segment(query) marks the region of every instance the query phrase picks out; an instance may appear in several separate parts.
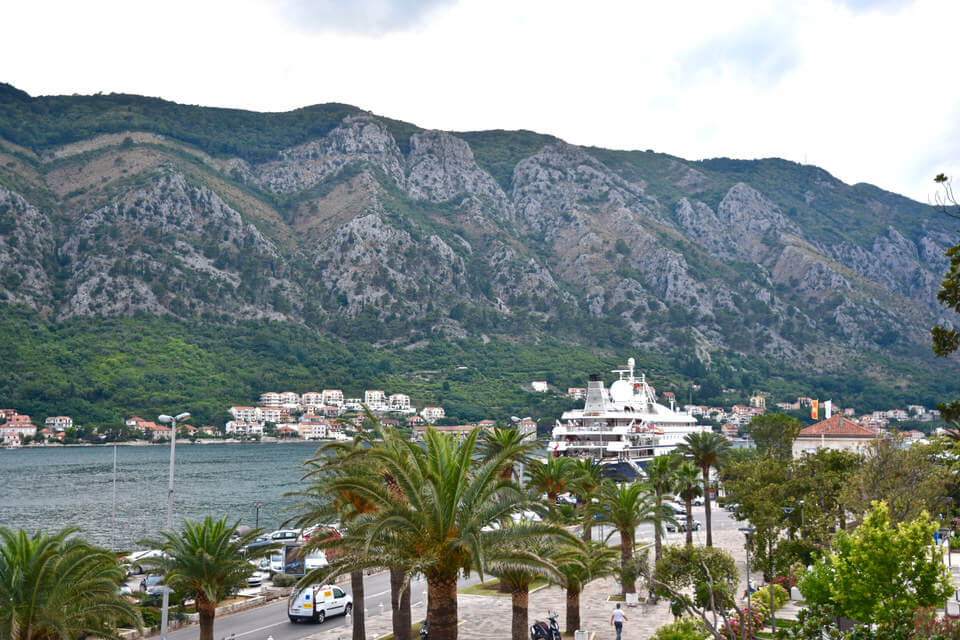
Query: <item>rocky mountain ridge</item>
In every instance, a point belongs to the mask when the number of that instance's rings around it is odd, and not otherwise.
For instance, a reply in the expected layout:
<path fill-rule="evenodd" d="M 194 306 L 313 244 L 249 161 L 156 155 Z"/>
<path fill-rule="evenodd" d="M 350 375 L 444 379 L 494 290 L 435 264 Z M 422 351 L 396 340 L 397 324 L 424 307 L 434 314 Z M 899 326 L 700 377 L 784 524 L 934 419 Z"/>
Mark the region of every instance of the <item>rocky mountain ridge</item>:
<path fill-rule="evenodd" d="M 330 334 L 376 342 L 413 342 L 433 334 L 464 337 L 505 336 L 529 341 L 544 333 L 587 346 L 646 348 L 696 354 L 705 362 L 718 349 L 798 364 L 815 354 L 826 367 L 840 367 L 845 357 L 870 352 L 911 359 L 927 353 L 929 327 L 946 318 L 935 297 L 956 234 L 934 209 L 867 185 L 846 185 L 819 169 L 781 160 L 692 162 L 663 154 L 590 149 L 526 132 L 456 133 L 424 130 L 356 110 L 310 111 L 327 117 L 320 134 L 268 153 L 259 146 L 244 154 L 225 153 L 155 130 L 122 130 L 126 112 L 82 104 L 99 119 L 91 131 L 62 130 L 67 113 L 43 116 L 62 143 L 41 142 L 18 115 L 42 108 L 45 100 L 0 92 L 0 298 L 57 318 L 90 315 L 170 314 L 214 323 L 261 317 L 296 322 Z M 215 111 L 195 108 L 199 121 Z"/>

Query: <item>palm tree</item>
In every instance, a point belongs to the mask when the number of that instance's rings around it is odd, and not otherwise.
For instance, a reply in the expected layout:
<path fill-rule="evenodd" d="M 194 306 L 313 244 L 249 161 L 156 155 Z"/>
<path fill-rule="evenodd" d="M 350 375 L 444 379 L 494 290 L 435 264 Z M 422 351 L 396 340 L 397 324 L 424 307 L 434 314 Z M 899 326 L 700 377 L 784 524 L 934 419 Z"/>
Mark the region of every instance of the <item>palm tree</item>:
<path fill-rule="evenodd" d="M 424 437 L 424 447 L 408 442 L 396 450 L 377 447 L 368 452 L 371 463 L 389 470 L 401 488 L 405 498 L 398 501 L 379 479 L 360 476 L 343 478 L 328 485 L 334 492 L 349 491 L 378 505 L 379 509 L 363 518 L 359 528 L 370 545 L 388 534 L 409 544 L 390 546 L 390 562 L 399 564 L 409 572 L 424 574 L 428 584 L 428 622 L 431 638 L 449 640 L 457 638 L 457 579 L 461 571 L 477 571 L 482 575 L 503 550 L 514 548 L 530 538 L 548 536 L 575 539 L 563 529 L 547 522 L 528 522 L 512 527 L 498 526 L 510 516 L 529 507 L 531 503 L 513 482 L 502 479 L 502 472 L 511 460 L 506 451 L 481 464 L 473 458 L 478 433 L 474 431 L 460 442 L 429 428 Z"/>
<path fill-rule="evenodd" d="M 662 509 L 664 501 L 671 499 L 674 485 L 674 472 L 681 460 L 680 456 L 671 455 L 655 456 L 647 466 L 645 470 L 648 478 L 648 482 L 654 493 L 656 506 L 658 510 Z M 654 528 L 654 540 L 655 562 L 660 560 L 662 553 L 662 523 L 655 523 Z"/>
<path fill-rule="evenodd" d="M 525 541 L 518 548 L 511 544 L 510 548 L 499 550 L 497 561 L 490 563 L 489 572 L 500 579 L 511 595 L 512 613 L 511 640 L 527 640 L 528 630 L 529 589 L 536 578 L 557 576 L 557 569 L 548 559 L 556 553 L 557 547 L 545 538 L 533 538 Z M 504 527 L 508 528 L 519 526 L 511 521 Z"/>
<path fill-rule="evenodd" d="M 585 541 L 583 545 L 568 546 L 556 555 L 555 564 L 560 577 L 556 582 L 566 590 L 566 634 L 571 635 L 580 628 L 580 595 L 589 582 L 613 573 L 617 563 L 617 552 L 604 544 Z"/>
<path fill-rule="evenodd" d="M 509 451 L 514 463 L 506 466 L 502 473 L 504 479 L 520 480 L 514 464 L 527 464 L 532 460 L 532 456 L 538 445 L 535 441 L 528 439 L 524 433 L 517 429 L 506 429 L 495 428 L 484 431 L 478 445 L 482 463 L 494 458 L 505 451 Z"/>
<path fill-rule="evenodd" d="M 546 462 L 532 461 L 528 467 L 527 474 L 531 489 L 541 494 L 546 493 L 548 504 L 551 509 L 555 507 L 557 497 L 571 488 L 576 478 L 576 466 L 572 458 L 562 457 L 549 457 Z"/>
<path fill-rule="evenodd" d="M 719 434 L 711 431 L 686 434 L 685 442 L 678 446 L 675 451 L 680 454 L 691 458 L 693 463 L 701 469 L 702 475 L 704 495 L 706 532 L 706 546 L 712 546 L 711 502 L 709 488 L 710 467 L 719 468 L 731 448 L 729 441 Z"/>
<path fill-rule="evenodd" d="M 694 498 L 702 495 L 703 489 L 700 483 L 700 470 L 690 461 L 684 461 L 676 468 L 674 476 L 676 493 L 684 501 L 686 512 L 686 545 L 693 545 L 693 531 L 692 502 Z"/>
<path fill-rule="evenodd" d="M 74 536 L 77 528 L 66 528 L 52 535 L 40 530 L 30 537 L 22 530 L 14 531 L 0 526 L 0 638 L 7 640 L 74 640 L 88 636 L 112 640 L 119 640 L 118 626 L 130 626 L 142 630 L 142 620 L 135 606 L 119 593 L 125 574 L 115 556 L 106 550 L 95 547 Z"/>
<path fill-rule="evenodd" d="M 214 640 L 214 622 L 217 604 L 237 589 L 246 586 L 248 578 L 255 569 L 250 560 L 269 555 L 274 548 L 270 545 L 258 547 L 256 552 L 244 554 L 244 548 L 262 534 L 259 528 L 239 535 L 236 530 L 239 521 L 228 525 L 226 517 L 215 521 L 211 516 L 206 516 L 203 521 L 198 523 L 185 518 L 183 532 L 165 531 L 160 533 L 161 538 L 143 542 L 163 551 L 165 556 L 149 559 L 149 563 L 165 570 L 163 583 L 174 591 L 184 591 L 194 597 L 199 618 L 200 640 Z"/>
<path fill-rule="evenodd" d="M 584 541 L 590 541 L 592 537 L 592 520 L 596 511 L 593 506 L 593 499 L 603 482 L 603 475 L 604 467 L 598 460 L 591 458 L 579 458 L 574 460 L 574 478 L 570 485 L 571 490 L 577 495 L 581 515 Z"/>
<path fill-rule="evenodd" d="M 657 512 L 655 500 L 649 487 L 641 483 L 619 484 L 608 481 L 601 488 L 599 495 L 599 505 L 604 516 L 619 533 L 621 548 L 620 559 L 621 587 L 621 596 L 625 597 L 626 593 L 635 593 L 635 583 L 638 569 L 634 566 L 633 551 L 636 528 L 645 523 L 657 523 L 663 516 Z"/>

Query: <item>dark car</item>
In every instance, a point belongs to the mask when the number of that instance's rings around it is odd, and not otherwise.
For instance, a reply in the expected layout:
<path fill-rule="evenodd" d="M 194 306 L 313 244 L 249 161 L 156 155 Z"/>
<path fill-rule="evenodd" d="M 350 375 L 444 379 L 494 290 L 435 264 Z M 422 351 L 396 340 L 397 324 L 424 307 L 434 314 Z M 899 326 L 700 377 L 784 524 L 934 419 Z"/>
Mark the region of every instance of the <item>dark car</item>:
<path fill-rule="evenodd" d="M 140 590 L 144 592 L 149 596 L 161 596 L 168 588 L 161 584 L 162 576 L 150 574 L 144 577 L 141 581 L 140 586 Z"/>

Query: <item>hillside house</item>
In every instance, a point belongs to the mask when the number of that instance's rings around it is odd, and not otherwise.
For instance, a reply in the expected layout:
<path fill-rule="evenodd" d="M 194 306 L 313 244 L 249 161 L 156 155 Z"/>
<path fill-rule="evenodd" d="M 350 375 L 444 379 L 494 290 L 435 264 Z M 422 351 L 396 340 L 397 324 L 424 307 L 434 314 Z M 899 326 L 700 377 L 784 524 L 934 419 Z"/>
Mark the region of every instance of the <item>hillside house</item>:
<path fill-rule="evenodd" d="M 342 390 L 336 389 L 325 389 L 322 393 L 322 403 L 325 405 L 331 405 L 341 407 L 344 405 L 344 396 Z"/>
<path fill-rule="evenodd" d="M 420 414 L 426 422 L 433 423 L 437 420 L 445 417 L 445 410 L 441 407 L 424 407 Z"/>
<path fill-rule="evenodd" d="M 44 426 L 55 431 L 62 431 L 73 427 L 73 421 L 71 417 L 67 416 L 53 416 L 45 418 Z"/>

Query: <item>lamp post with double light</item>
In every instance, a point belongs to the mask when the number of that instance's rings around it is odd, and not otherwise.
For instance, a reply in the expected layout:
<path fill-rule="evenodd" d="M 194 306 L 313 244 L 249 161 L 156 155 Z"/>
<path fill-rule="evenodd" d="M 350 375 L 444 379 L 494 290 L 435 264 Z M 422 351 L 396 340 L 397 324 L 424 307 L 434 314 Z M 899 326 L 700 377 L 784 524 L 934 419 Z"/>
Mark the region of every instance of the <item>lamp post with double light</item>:
<path fill-rule="evenodd" d="M 167 530 L 172 532 L 173 528 L 174 471 L 175 467 L 175 447 L 177 431 L 177 423 L 190 417 L 190 412 L 184 412 L 174 416 L 163 414 L 157 417 L 161 423 L 169 423 L 171 428 L 170 437 L 170 451 L 167 518 Z M 169 589 L 164 585 L 162 597 L 162 608 L 161 623 L 162 639 L 167 640 L 167 631 L 169 611 Z"/>

